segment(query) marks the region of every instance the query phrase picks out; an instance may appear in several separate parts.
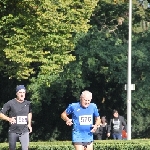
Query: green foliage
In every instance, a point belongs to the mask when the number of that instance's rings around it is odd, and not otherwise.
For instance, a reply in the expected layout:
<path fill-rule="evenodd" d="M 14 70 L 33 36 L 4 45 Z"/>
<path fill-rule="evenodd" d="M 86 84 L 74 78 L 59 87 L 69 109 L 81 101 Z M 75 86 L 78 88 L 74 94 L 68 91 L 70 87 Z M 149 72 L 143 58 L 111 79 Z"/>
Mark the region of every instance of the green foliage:
<path fill-rule="evenodd" d="M 88 30 L 89 26 L 87 22 L 91 13 L 93 9 L 96 4 L 96 1 L 90 1 L 88 0 L 84 2 L 71 1 L 67 1 L 65 4 L 62 0 L 57 2 L 53 1 L 49 2 L 50 1 L 41 2 L 37 12 L 39 16 L 38 22 L 38 26 L 41 33 L 40 34 L 44 32 L 44 34 L 48 36 L 48 40 L 45 40 L 45 36 L 43 36 L 43 42 L 46 47 L 45 51 L 48 53 L 45 59 L 45 61 L 40 68 L 40 71 L 36 78 L 32 78 L 31 80 L 32 84 L 29 87 L 32 96 L 31 97 L 33 101 L 39 103 L 40 99 L 45 99 L 44 95 L 47 95 L 47 92 L 43 90 L 43 87 L 53 87 L 53 82 L 55 82 L 62 85 L 62 90 L 59 90 L 59 94 L 60 93 L 64 92 L 66 86 L 64 82 L 61 78 L 59 74 L 59 73 L 64 71 L 64 66 L 74 59 L 76 57 L 72 56 L 71 51 L 73 51 L 74 47 L 73 38 L 75 35 L 81 31 L 85 32 Z M 53 96 L 54 95 L 49 95 L 49 97 L 46 97 L 46 102 L 47 100 L 49 104 Z M 40 40 L 37 41 L 41 41 L 41 36 L 40 38 L 39 36 Z M 44 47 L 41 43 L 40 46 Z M 41 15 L 41 12 L 45 12 L 43 13 Z M 84 3 L 84 5 L 81 4 Z M 61 84 L 64 83 L 64 85 Z M 42 90 L 41 88 L 42 85 Z"/>
<path fill-rule="evenodd" d="M 148 63 L 150 58 L 149 55 L 149 45 L 148 43 L 150 42 L 149 37 L 150 39 L 150 32 L 145 32 L 147 33 L 140 34 L 138 39 L 134 41 L 133 46 L 133 82 L 134 82 L 136 86 L 136 90 L 137 91 L 133 92 L 133 99 L 132 106 L 133 120 L 132 118 L 133 124 L 133 134 L 137 137 L 147 137 L 147 136 L 149 133 L 149 127 L 148 127 L 150 123 L 148 118 L 149 118 L 150 107 L 149 106 L 149 96 L 150 98 L 149 91 L 149 71 L 150 73 L 149 67 L 149 63 Z"/>
<path fill-rule="evenodd" d="M 149 150 L 150 148 L 149 149 L 150 144 L 148 140 L 140 140 L 140 143 L 138 140 L 126 141 L 117 141 L 111 140 L 113 141 L 108 141 L 104 140 L 106 141 L 95 141 L 94 144 L 94 149 L 97 150 L 114 150 Z M 29 149 L 30 148 L 32 150 L 48 150 L 46 149 L 53 150 L 73 150 L 74 148 L 70 141 L 59 141 L 55 142 L 44 142 L 30 143 Z M 2 150 L 4 150 L 8 149 L 8 144 L 4 143 L 1 143 L 0 145 Z M 17 145 L 17 150 L 21 149 L 20 148 L 20 146 L 18 143 Z"/>
<path fill-rule="evenodd" d="M 34 131 L 31 135 L 31 141 L 43 141 L 66 140 L 71 139 L 71 129 L 60 119 L 60 115 L 68 105 L 69 103 L 78 101 L 81 90 L 88 89 L 93 93 L 93 100 L 98 106 L 101 115 L 106 115 L 108 120 L 111 116 L 112 109 L 117 108 L 120 114 L 126 118 L 126 92 L 123 88 L 127 81 L 128 28 L 128 1 L 123 1 L 115 2 L 111 0 L 105 0 L 101 1 L 93 0 L 80 1 L 74 0 L 55 0 L 33 1 L 17 0 L 13 1 L 3 0 L 0 6 L 0 58 L 1 86 L 1 105 L 9 99 L 14 97 L 13 91 L 15 84 L 20 83 L 19 80 L 27 85 L 28 91 L 28 98 L 33 102 L 33 127 Z M 150 74 L 149 65 L 150 56 L 149 51 L 150 35 L 148 26 L 145 26 L 149 20 L 149 10 L 146 10 L 135 0 L 133 2 L 133 23 L 132 46 L 132 83 L 136 85 L 136 90 L 132 92 L 132 138 L 149 137 L 149 118 L 150 111 L 149 102 L 149 78 Z M 99 149 L 102 147 L 110 149 L 121 148 L 123 146 L 128 149 L 132 149 L 132 141 L 129 145 L 126 141 L 122 144 L 116 145 L 110 144 L 94 145 Z M 1 122 L 0 126 L 1 136 L 1 141 L 7 141 L 7 126 Z M 139 141 L 134 146 L 138 145 L 141 149 L 148 148 L 143 145 L 139 145 Z M 69 143 L 69 148 L 72 149 L 72 147 Z M 25 82 L 21 79 L 27 79 Z"/>
<path fill-rule="evenodd" d="M 40 74 L 56 74 L 62 71 L 64 65 L 75 59 L 70 52 L 73 51 L 74 45 L 72 41 L 73 36 L 77 33 L 81 31 L 87 31 L 89 27 L 87 22 L 92 11 L 96 4 L 96 0 L 91 2 L 88 0 L 84 2 L 84 6 L 81 2 L 73 1 L 71 0 L 64 3 L 64 1 L 50 1 L 46 0 L 37 2 L 32 0 L 28 1 L 18 1 L 18 0 L 11 4 L 7 0 L 4 5 L 7 9 L 13 5 L 14 11 L 13 9 L 6 12 L 4 7 L 3 9 L 4 13 L 0 20 L 1 27 L 0 29 L 2 44 L 1 50 L 3 55 L 6 55 L 6 60 L 8 66 L 5 68 L 7 73 L 10 77 L 14 77 L 18 79 L 28 79 L 29 76 L 36 73 L 40 70 Z"/>

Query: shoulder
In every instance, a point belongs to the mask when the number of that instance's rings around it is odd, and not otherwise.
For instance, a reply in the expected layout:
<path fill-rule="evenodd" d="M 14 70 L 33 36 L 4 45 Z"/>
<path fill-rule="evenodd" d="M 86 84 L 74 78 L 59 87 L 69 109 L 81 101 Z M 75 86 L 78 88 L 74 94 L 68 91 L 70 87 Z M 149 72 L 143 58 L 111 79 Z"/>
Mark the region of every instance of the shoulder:
<path fill-rule="evenodd" d="M 32 104 L 31 103 L 31 101 L 25 100 L 25 103 L 28 105 Z"/>
<path fill-rule="evenodd" d="M 124 117 L 123 116 L 119 116 L 120 121 L 121 120 L 124 120 Z"/>
<path fill-rule="evenodd" d="M 91 107 L 96 108 L 97 108 L 97 105 L 94 103 L 90 103 Z"/>
<path fill-rule="evenodd" d="M 10 100 L 6 103 L 6 104 L 10 105 L 14 103 L 15 103 L 16 100 L 14 99 Z"/>
<path fill-rule="evenodd" d="M 68 105 L 67 109 L 72 109 L 73 107 L 73 109 L 77 107 L 78 105 L 79 107 L 79 103 L 72 103 Z"/>
<path fill-rule="evenodd" d="M 7 101 L 3 106 L 3 107 L 7 107 L 8 108 L 14 106 L 15 106 L 15 99 L 14 99 Z"/>
<path fill-rule="evenodd" d="M 72 107 L 73 107 L 73 108 L 80 105 L 79 104 L 78 102 L 76 103 L 72 103 L 68 105 Z"/>
<path fill-rule="evenodd" d="M 124 119 L 124 117 L 119 115 L 120 120 L 121 119 Z"/>
<path fill-rule="evenodd" d="M 73 103 L 69 104 L 69 105 L 66 109 L 66 113 L 69 114 L 73 113 L 76 108 L 78 108 L 79 104 L 80 103 Z"/>

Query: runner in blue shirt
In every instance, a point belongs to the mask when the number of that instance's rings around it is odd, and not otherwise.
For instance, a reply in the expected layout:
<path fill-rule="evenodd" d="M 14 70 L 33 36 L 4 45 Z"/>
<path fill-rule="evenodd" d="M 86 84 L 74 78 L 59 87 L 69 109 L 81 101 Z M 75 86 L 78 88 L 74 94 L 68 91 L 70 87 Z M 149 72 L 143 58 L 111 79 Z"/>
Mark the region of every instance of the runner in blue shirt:
<path fill-rule="evenodd" d="M 92 97 L 92 93 L 86 90 L 87 91 L 83 91 L 80 97 L 80 102 L 70 104 L 66 109 L 61 115 L 61 117 L 65 122 L 66 120 L 66 124 L 70 126 L 73 124 L 72 135 L 72 142 L 76 150 L 82 150 L 84 149 L 89 150 L 93 150 L 93 132 L 95 132 L 97 128 L 97 127 L 100 123 L 100 118 L 96 104 L 92 103 L 91 104 Z M 68 118 L 68 115 L 72 114 L 72 119 Z M 93 125 L 94 122 L 93 117 L 95 118 L 95 124 Z"/>

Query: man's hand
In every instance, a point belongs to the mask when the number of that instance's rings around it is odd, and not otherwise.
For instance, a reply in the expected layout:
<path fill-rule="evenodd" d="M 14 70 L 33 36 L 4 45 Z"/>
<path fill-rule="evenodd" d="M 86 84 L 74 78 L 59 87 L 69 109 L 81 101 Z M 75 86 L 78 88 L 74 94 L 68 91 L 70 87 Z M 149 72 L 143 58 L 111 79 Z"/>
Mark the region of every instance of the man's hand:
<path fill-rule="evenodd" d="M 32 129 L 31 125 L 28 124 L 29 132 L 30 134 L 32 131 Z"/>
<path fill-rule="evenodd" d="M 72 119 L 68 119 L 66 122 L 67 125 L 70 126 L 73 124 L 72 121 Z"/>
<path fill-rule="evenodd" d="M 110 137 L 110 133 L 107 133 L 107 136 Z"/>
<path fill-rule="evenodd" d="M 97 129 L 97 125 L 92 125 L 93 129 L 90 131 L 94 133 Z"/>
<path fill-rule="evenodd" d="M 11 119 L 10 117 L 8 121 L 12 124 L 15 124 L 16 122 L 16 117 L 12 117 Z"/>

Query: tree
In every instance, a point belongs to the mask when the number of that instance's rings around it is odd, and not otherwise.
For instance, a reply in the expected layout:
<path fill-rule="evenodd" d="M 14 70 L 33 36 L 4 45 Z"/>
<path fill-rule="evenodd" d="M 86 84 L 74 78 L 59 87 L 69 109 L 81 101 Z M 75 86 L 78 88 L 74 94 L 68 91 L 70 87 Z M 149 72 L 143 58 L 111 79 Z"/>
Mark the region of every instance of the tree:
<path fill-rule="evenodd" d="M 1 34 L 2 44 L 1 48 L 2 56 L 6 55 L 6 62 L 8 66 L 2 68 L 6 70 L 10 77 L 14 77 L 20 79 L 27 79 L 33 74 L 37 74 L 40 69 L 41 74 L 45 74 L 50 73 L 54 74 L 63 70 L 63 66 L 76 58 L 71 54 L 74 46 L 72 40 L 75 34 L 81 31 L 87 31 L 89 27 L 87 23 L 90 15 L 92 11 L 95 6 L 97 1 L 95 0 L 91 2 L 88 0 L 84 2 L 73 1 L 71 0 L 64 2 L 63 0 L 55 1 L 56 0 L 51 1 L 47 0 L 41 1 L 36 1 L 32 0 L 28 1 L 16 1 L 10 2 L 6 0 L 3 4 L 2 10 L 3 14 L 1 17 Z M 5 8 L 7 8 L 7 12 Z M 14 8 L 16 9 L 9 9 Z"/>
<path fill-rule="evenodd" d="M 4 57 L 2 64 L 3 68 L 0 70 L 5 70 L 7 74 L 19 79 L 25 78 L 29 78 L 28 97 L 32 100 L 34 108 L 34 122 L 33 127 L 35 132 L 32 135 L 31 139 L 35 141 L 38 140 L 67 140 L 71 139 L 71 128 L 67 128 L 64 123 L 60 118 L 60 113 L 66 108 L 69 103 L 78 101 L 81 91 L 87 89 L 93 93 L 93 100 L 98 106 L 101 115 L 106 115 L 108 119 L 111 117 L 112 109 L 117 108 L 120 114 L 126 118 L 126 92 L 123 88 L 127 81 L 127 60 L 128 38 L 128 2 L 123 2 L 115 3 L 109 0 L 99 1 L 94 9 L 96 1 L 88 1 L 83 2 L 73 1 L 51 1 L 44 1 L 36 3 L 32 1 L 25 3 L 25 1 L 16 1 L 19 5 L 21 9 L 13 14 L 11 9 L 8 9 L 5 21 L 3 16 L 1 21 L 4 28 L 1 28 L 1 38 L 3 42 L 3 46 L 4 52 L 1 47 L 0 57 Z M 137 1 L 133 1 L 133 26 L 132 49 L 132 81 L 136 86 L 136 90 L 132 92 L 132 134 L 133 138 L 142 137 L 149 137 L 149 95 L 149 46 L 150 38 L 149 29 L 143 30 L 140 21 L 148 19 L 149 11 L 140 6 Z M 19 41 L 21 46 L 23 45 L 24 53 L 19 57 L 26 62 L 20 62 L 16 64 L 15 56 L 9 52 L 9 46 L 19 45 Z M 26 75 L 22 75 L 21 66 L 26 67 Z M 18 18 L 17 12 L 22 12 L 22 22 Z M 15 30 L 9 30 L 12 25 L 15 26 Z M 6 14 L 5 9 L 1 9 L 2 14 Z M 8 38 L 3 38 L 4 33 L 7 33 Z M 20 38 L 14 38 L 14 33 Z M 13 3 L 7 3 L 9 7 Z M 19 53 L 14 53 L 17 57 Z M 11 65 L 6 67 L 4 64 Z M 23 29 L 20 27 L 23 23 Z M 47 122 L 41 122 L 42 119 Z M 8 70 L 10 66 L 11 72 Z M 18 69 L 18 74 L 15 73 Z M 9 61 L 13 58 L 12 62 Z M 9 37 L 9 31 L 11 36 Z"/>
<path fill-rule="evenodd" d="M 32 84 L 28 88 L 31 94 L 30 97 L 35 107 L 37 117 L 40 116 L 39 110 L 44 109 L 45 103 L 49 106 L 52 98 L 58 98 L 58 96 L 54 97 L 55 93 L 47 97 L 45 95 L 45 93 L 49 92 L 49 86 L 54 87 L 60 84 L 59 73 L 63 72 L 64 66 L 71 61 L 75 60 L 75 56 L 73 56 L 74 46 L 74 39 L 77 33 L 81 32 L 86 32 L 90 26 L 88 23 L 91 14 L 98 0 L 88 0 L 84 1 L 70 0 L 65 1 L 61 0 L 52 0 L 36 1 L 32 0 L 28 1 L 22 0 L 23 1 L 17 0 L 13 1 L 3 0 L 0 6 L 1 10 L 0 19 L 1 17 L 0 24 L 1 24 L 0 31 L 0 37 L 1 41 L 0 48 L 0 57 L 2 61 L 0 62 L 2 72 L 5 72 L 5 76 L 13 80 L 15 79 L 23 81 L 24 78 Z M 51 134 L 44 137 L 50 139 Z M 42 99 L 46 97 L 46 98 L 44 102 Z M 64 92 L 65 88 L 64 90 L 57 93 Z M 43 131 L 38 134 L 43 134 Z M 56 84 L 53 83 L 57 80 Z M 59 114 L 55 115 L 58 116 Z"/>

